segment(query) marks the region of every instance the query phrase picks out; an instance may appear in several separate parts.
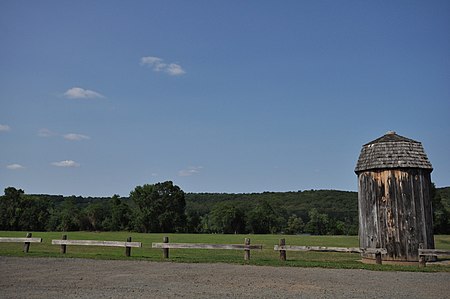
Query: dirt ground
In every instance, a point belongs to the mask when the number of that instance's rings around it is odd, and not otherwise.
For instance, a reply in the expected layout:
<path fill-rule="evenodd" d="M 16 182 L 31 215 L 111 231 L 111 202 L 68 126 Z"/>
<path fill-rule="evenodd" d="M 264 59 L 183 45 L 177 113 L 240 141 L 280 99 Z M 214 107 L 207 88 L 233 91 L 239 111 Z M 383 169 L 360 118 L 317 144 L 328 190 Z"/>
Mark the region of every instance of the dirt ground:
<path fill-rule="evenodd" d="M 450 273 L 381 272 L 362 270 L 346 270 L 307 268 L 247 266 L 223 264 L 201 264 L 163 263 L 140 261 L 113 261 L 57 258 L 28 258 L 0 257 L 0 298 L 450 298 Z"/>

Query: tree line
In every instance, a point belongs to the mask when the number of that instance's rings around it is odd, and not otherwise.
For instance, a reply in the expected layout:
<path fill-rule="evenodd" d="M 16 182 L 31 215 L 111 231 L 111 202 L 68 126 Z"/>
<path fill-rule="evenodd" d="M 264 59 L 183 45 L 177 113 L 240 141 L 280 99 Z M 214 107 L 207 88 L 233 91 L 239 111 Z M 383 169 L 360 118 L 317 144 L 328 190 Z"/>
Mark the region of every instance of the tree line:
<path fill-rule="evenodd" d="M 358 228 L 357 193 L 331 190 L 315 190 L 292 192 L 269 192 L 249 194 L 186 193 L 170 181 L 140 186 L 131 191 L 129 197 L 123 198 L 117 195 L 107 198 L 68 197 L 49 195 L 27 195 L 23 190 L 12 187 L 5 188 L 5 195 L 0 197 L 0 230 L 49 231 L 132 231 L 150 233 L 166 232 L 193 233 L 246 233 L 265 234 L 269 233 L 331 235 L 357 235 Z M 446 207 L 448 200 L 443 200 L 442 195 L 446 196 L 448 187 L 438 191 L 433 187 L 434 227 L 436 233 L 450 234 L 450 213 Z"/>

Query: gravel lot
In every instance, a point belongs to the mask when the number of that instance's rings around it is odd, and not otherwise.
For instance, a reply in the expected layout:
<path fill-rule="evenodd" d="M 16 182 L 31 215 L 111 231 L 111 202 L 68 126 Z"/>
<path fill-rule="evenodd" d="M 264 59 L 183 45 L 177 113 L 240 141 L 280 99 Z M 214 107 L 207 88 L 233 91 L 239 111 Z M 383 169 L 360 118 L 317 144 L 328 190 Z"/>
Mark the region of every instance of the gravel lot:
<path fill-rule="evenodd" d="M 0 257 L 0 298 L 7 298 L 352 298 L 450 298 L 450 273 L 379 272 L 363 270 L 342 270 L 330 269 L 248 266 L 221 264 L 201 264 L 163 263 L 140 261 L 113 261 L 57 258 L 28 258 Z"/>

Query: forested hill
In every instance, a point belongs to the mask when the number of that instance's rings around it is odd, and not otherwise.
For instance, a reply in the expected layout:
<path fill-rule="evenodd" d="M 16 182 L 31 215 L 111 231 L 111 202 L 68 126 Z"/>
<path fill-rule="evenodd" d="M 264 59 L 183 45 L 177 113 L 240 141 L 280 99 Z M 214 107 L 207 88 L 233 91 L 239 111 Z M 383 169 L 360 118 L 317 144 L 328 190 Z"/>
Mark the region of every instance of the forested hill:
<path fill-rule="evenodd" d="M 437 188 L 436 190 L 438 195 L 441 197 L 442 203 L 446 209 L 446 210 L 450 211 L 450 187 L 446 187 L 442 188 Z"/>
<path fill-rule="evenodd" d="M 283 207 L 289 212 L 301 214 L 305 211 L 315 208 L 320 211 L 328 213 L 357 212 L 357 192 L 332 190 L 305 190 L 305 191 L 249 193 L 186 193 L 187 210 L 194 210 L 202 214 L 208 213 L 213 208 L 216 203 L 225 202 L 232 202 L 239 205 L 252 206 L 261 201 L 268 201 L 279 207 Z M 67 199 L 73 199 L 81 208 L 90 203 L 112 199 L 109 197 L 93 197 L 71 196 L 35 194 L 29 196 L 45 198 L 50 200 L 56 204 L 61 203 Z M 450 187 L 444 187 L 435 189 L 440 196 L 444 207 L 450 211 Z M 122 196 L 122 199 L 127 200 L 128 198 Z"/>
<path fill-rule="evenodd" d="M 272 192 L 241 194 L 213 193 L 185 193 L 171 182 L 165 182 L 152 185 L 139 186 L 130 194 L 131 198 L 115 195 L 111 197 L 92 197 L 49 195 L 28 195 L 22 190 L 11 187 L 5 188 L 5 195 L 0 197 L 0 230 L 56 231 L 89 230 L 99 231 L 106 230 L 127 230 L 145 232 L 231 233 L 279 233 L 296 234 L 300 233 L 323 234 L 358 234 L 358 192 L 330 190 L 309 190 L 293 192 Z M 435 234 L 450 234 L 450 187 L 445 188 L 432 188 L 433 223 Z"/>
<path fill-rule="evenodd" d="M 345 218 L 346 216 L 357 217 L 358 209 L 357 192 L 340 191 L 332 190 L 307 190 L 309 191 L 287 192 L 270 192 L 242 194 L 212 193 L 186 193 L 187 211 L 196 211 L 200 214 L 207 214 L 217 203 L 226 202 L 231 202 L 243 208 L 251 210 L 258 202 L 267 201 L 274 207 L 281 209 L 288 214 L 295 214 L 306 218 L 309 210 L 314 208 L 321 212 L 337 218 Z"/>
<path fill-rule="evenodd" d="M 287 213 L 291 213 L 306 216 L 310 209 L 315 208 L 320 212 L 330 214 L 357 213 L 357 192 L 330 190 L 306 190 L 308 191 L 286 192 L 243 193 L 185 193 L 186 205 L 187 211 L 194 211 L 202 215 L 210 212 L 217 203 L 228 202 L 235 204 L 244 208 L 246 207 L 251 208 L 261 201 L 268 201 L 275 207 L 284 209 Z M 68 199 L 72 200 L 81 208 L 91 203 L 104 201 L 112 199 L 110 197 L 90 197 L 35 194 L 29 196 L 48 199 L 58 205 Z M 125 197 L 122 197 L 123 200 L 129 200 Z"/>

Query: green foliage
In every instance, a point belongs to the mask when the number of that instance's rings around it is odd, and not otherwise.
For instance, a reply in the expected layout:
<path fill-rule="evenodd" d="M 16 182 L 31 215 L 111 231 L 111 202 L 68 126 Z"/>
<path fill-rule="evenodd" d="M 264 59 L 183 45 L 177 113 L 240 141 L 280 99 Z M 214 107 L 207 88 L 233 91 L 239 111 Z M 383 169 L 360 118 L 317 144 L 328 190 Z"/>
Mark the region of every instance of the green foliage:
<path fill-rule="evenodd" d="M 24 196 L 21 203 L 21 213 L 19 221 L 19 228 L 23 230 L 32 231 L 46 231 L 48 218 L 50 217 L 50 213 L 49 208 L 52 208 L 52 203 L 45 199 L 37 198 L 33 198 L 28 196 Z"/>
<path fill-rule="evenodd" d="M 306 224 L 305 231 L 311 234 L 316 235 L 323 235 L 327 234 L 329 225 L 329 220 L 327 215 L 318 212 L 317 209 L 314 208 L 309 211 L 309 222 Z"/>
<path fill-rule="evenodd" d="M 41 231 L 46 229 L 46 225 L 50 214 L 49 209 L 53 205 L 49 201 L 39 198 L 35 198 L 25 195 L 23 190 L 11 187 L 5 188 L 5 195 L 0 198 L 0 229 L 9 230 L 26 230 Z"/>
<path fill-rule="evenodd" d="M 447 194 L 444 192 L 438 192 L 433 182 L 431 190 L 431 194 L 433 211 L 433 224 L 434 232 L 444 234 L 450 234 L 450 210 L 445 208 L 442 198 L 442 194 Z"/>
<path fill-rule="evenodd" d="M 232 203 L 223 202 L 216 205 L 210 213 L 210 232 L 215 232 L 228 234 L 233 233 L 245 233 L 246 220 L 245 219 L 245 214 L 243 210 Z"/>
<path fill-rule="evenodd" d="M 51 195 L 25 195 L 24 191 L 10 187 L 5 189 L 5 195 L 0 197 L 0 230 L 65 231 L 84 230 L 91 231 L 111 231 L 132 230 L 145 232 L 179 232 L 202 233 L 264 233 L 350 235 L 358 235 L 358 214 L 357 193 L 331 190 L 312 190 L 293 192 L 270 192 L 246 194 L 192 193 L 185 194 L 181 189 L 169 181 L 152 185 L 139 186 L 131 192 L 132 198 L 121 198 L 117 195 L 110 197 L 90 197 Z M 445 188 L 432 188 L 434 233 L 450 233 L 450 187 Z"/>
<path fill-rule="evenodd" d="M 77 206 L 74 198 L 67 198 L 62 204 L 57 212 L 55 216 L 58 220 L 58 224 L 57 229 L 59 231 L 74 231 L 79 230 L 80 226 L 80 210 Z"/>
<path fill-rule="evenodd" d="M 0 203 L 1 221 L 1 225 L 2 229 L 11 230 L 19 230 L 19 223 L 22 212 L 22 206 L 24 191 L 20 189 L 18 190 L 12 187 L 5 188 L 5 194 L 2 198 Z"/>
<path fill-rule="evenodd" d="M 284 218 L 279 211 L 275 210 L 271 204 L 267 201 L 261 201 L 249 212 L 248 219 L 248 223 L 249 231 L 256 234 L 260 234 L 275 233 L 280 232 L 284 225 Z"/>
<path fill-rule="evenodd" d="M 129 205 L 117 195 L 114 195 L 109 202 L 110 208 L 111 213 L 109 218 L 104 221 L 104 226 L 107 230 L 116 231 L 129 230 L 131 222 L 132 215 L 132 211 Z"/>
<path fill-rule="evenodd" d="M 147 184 L 143 186 L 138 186 L 130 194 L 131 200 L 136 204 L 137 208 L 135 212 L 135 227 L 138 231 L 147 232 L 170 232 L 183 231 L 186 224 L 185 207 L 186 206 L 184 192 L 170 181 L 151 185 Z"/>
<path fill-rule="evenodd" d="M 285 231 L 286 234 L 292 234 L 290 235 L 300 234 L 304 232 L 304 228 L 305 226 L 303 221 L 302 218 L 299 217 L 294 214 L 290 216 L 287 222 L 286 230 Z"/>
<path fill-rule="evenodd" d="M 271 229 L 266 228 L 261 231 L 283 232 L 287 234 L 293 234 L 305 232 L 305 228 L 297 229 L 294 233 L 292 225 L 288 228 L 289 215 L 296 215 L 297 219 L 294 221 L 305 223 L 309 222 L 309 211 L 314 208 L 322 214 L 325 214 L 328 219 L 328 224 L 325 229 L 325 234 L 350 234 L 354 235 L 358 233 L 357 193 L 331 190 L 287 192 L 271 192 L 244 194 L 189 193 L 186 195 L 187 201 L 187 211 L 196 211 L 202 215 L 204 227 L 203 232 L 210 232 L 213 222 L 210 216 L 213 210 L 224 203 L 235 206 L 245 212 L 248 232 L 260 231 L 262 224 L 257 222 L 267 221 L 260 212 L 261 217 L 258 221 L 258 210 L 261 202 L 268 202 L 277 215 L 276 217 L 280 223 Z M 252 229 L 254 225 L 256 229 Z"/>
<path fill-rule="evenodd" d="M 186 228 L 187 232 L 194 233 L 200 233 L 205 231 L 203 229 L 202 218 L 198 212 L 192 211 L 187 211 L 186 216 L 187 225 Z"/>

